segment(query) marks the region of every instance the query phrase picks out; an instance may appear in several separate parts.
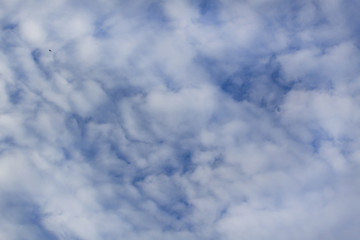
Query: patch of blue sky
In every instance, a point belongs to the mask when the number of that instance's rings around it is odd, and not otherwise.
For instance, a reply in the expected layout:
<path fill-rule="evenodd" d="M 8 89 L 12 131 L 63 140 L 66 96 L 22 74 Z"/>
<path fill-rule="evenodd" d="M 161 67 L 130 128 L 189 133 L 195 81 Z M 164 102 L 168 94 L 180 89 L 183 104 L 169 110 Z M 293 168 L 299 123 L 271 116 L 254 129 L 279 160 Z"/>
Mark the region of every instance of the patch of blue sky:
<path fill-rule="evenodd" d="M 13 224 L 21 226 L 21 231 L 17 230 L 13 237 L 16 237 L 16 239 L 34 239 L 55 240 L 60 239 L 48 230 L 43 224 L 43 219 L 45 215 L 42 211 L 40 206 L 39 206 L 26 197 L 25 193 L 21 192 L 2 192 L 2 198 L 0 202 L 2 213 L 2 217 L 6 219 L 8 223 L 3 223 L 4 225 L 9 224 Z"/>
<path fill-rule="evenodd" d="M 110 37 L 110 35 L 108 27 L 106 26 L 105 25 L 106 18 L 102 19 L 98 19 L 94 24 L 94 34 L 93 32 L 94 37 L 99 38 L 106 38 Z"/>
<path fill-rule="evenodd" d="M 21 102 L 23 99 L 23 90 L 19 88 L 12 87 L 8 87 L 7 92 L 7 93 L 9 97 L 10 102 L 15 105 L 21 103 Z"/>
<path fill-rule="evenodd" d="M 0 140 L 0 156 L 7 151 L 12 149 L 16 147 L 17 144 L 16 143 L 13 137 L 11 136 L 6 136 L 1 139 Z"/>
<path fill-rule="evenodd" d="M 42 49 L 37 48 L 32 51 L 31 54 L 32 59 L 36 65 L 39 71 L 43 74 L 45 79 L 51 79 L 52 71 L 54 69 L 49 68 L 49 66 L 44 65 L 43 61 L 42 60 L 44 54 L 46 54 L 50 55 L 49 51 L 46 49 L 40 50 Z"/>
<path fill-rule="evenodd" d="M 146 7 L 146 12 L 145 19 L 156 23 L 166 25 L 169 21 L 170 20 L 165 13 L 163 6 L 162 1 L 158 0 L 154 1 L 151 1 Z"/>
<path fill-rule="evenodd" d="M 81 139 L 85 138 L 87 131 L 87 124 L 92 121 L 92 117 L 83 117 L 76 113 L 72 113 L 68 115 L 66 122 L 69 129 L 76 137 L 76 135 L 78 136 L 77 138 Z"/>
<path fill-rule="evenodd" d="M 115 104 L 123 100 L 139 95 L 145 95 L 145 93 L 146 89 L 140 89 L 136 87 L 129 84 L 124 84 L 124 86 L 120 85 L 110 88 L 106 88 L 105 90 L 108 96 L 109 96 L 109 100 L 113 102 Z M 121 80 L 123 79 L 119 78 L 119 81 L 127 81 L 125 80 Z M 115 78 L 117 77 L 115 76 L 114 76 Z"/>
<path fill-rule="evenodd" d="M 238 71 L 226 77 L 223 81 L 220 86 L 221 89 L 232 97 L 235 101 L 247 101 L 269 110 L 274 110 L 278 108 L 286 94 L 295 86 L 297 82 L 288 82 L 284 81 L 285 75 L 284 77 L 280 65 L 276 60 L 276 56 L 269 57 L 269 63 L 239 67 Z"/>
<path fill-rule="evenodd" d="M 7 54 L 7 56 L 12 56 L 11 60 L 12 59 L 16 56 L 14 51 L 19 49 L 19 45 L 21 45 L 21 39 L 19 35 L 19 31 L 18 24 L 8 24 L 10 25 L 5 25 L 1 32 L 2 33 L 0 37 L 1 45 L 3 46 L 0 51 Z"/>
<path fill-rule="evenodd" d="M 162 165 L 160 169 L 160 173 L 163 173 L 168 176 L 172 176 L 176 174 L 180 174 L 181 175 L 186 174 L 190 174 L 196 167 L 192 160 L 192 155 L 190 151 L 185 151 L 185 152 L 177 150 L 178 149 L 182 147 L 174 145 L 174 152 L 179 152 L 174 155 L 173 159 L 169 159 Z"/>
<path fill-rule="evenodd" d="M 12 23 L 8 23 L 10 24 L 5 24 L 2 28 L 3 31 L 9 30 L 13 30 L 19 25 Z"/>
<path fill-rule="evenodd" d="M 190 205 L 187 201 L 186 198 L 180 196 L 173 199 L 175 200 L 168 203 L 170 204 L 158 204 L 159 210 L 163 211 L 167 214 L 171 216 L 172 219 L 176 221 L 184 218 L 190 214 L 192 209 Z M 185 227 L 186 225 L 191 228 L 191 225 L 184 223 L 180 223 L 181 227 Z M 174 227 L 174 223 L 170 223 L 167 227 L 166 225 L 165 228 L 169 228 Z"/>
<path fill-rule="evenodd" d="M 346 13 L 345 17 L 347 26 L 350 27 L 349 36 L 350 34 L 351 40 L 352 38 L 359 49 L 360 47 L 360 21 L 357 17 L 357 11 L 360 7 L 360 3 L 357 1 L 347 1 L 342 3 L 344 10 Z"/>
<path fill-rule="evenodd" d="M 67 129 L 71 133 L 73 140 L 73 147 L 81 152 L 87 161 L 91 162 L 95 161 L 101 147 L 105 143 L 101 143 L 106 139 L 100 138 L 89 138 L 89 130 L 88 126 L 92 121 L 92 117 L 82 117 L 76 113 L 72 113 L 67 116 L 65 120 L 66 125 Z M 71 151 L 66 150 L 68 151 L 64 151 L 65 156 L 71 157 Z M 101 136 L 96 136 L 99 137 Z"/>
<path fill-rule="evenodd" d="M 206 25 L 217 25 L 221 24 L 221 20 L 219 19 L 219 15 L 221 7 L 221 1 L 215 0 L 201 0 L 197 1 L 194 1 L 194 3 L 197 3 L 198 10 L 200 14 L 199 20 L 198 18 L 199 23 Z"/>

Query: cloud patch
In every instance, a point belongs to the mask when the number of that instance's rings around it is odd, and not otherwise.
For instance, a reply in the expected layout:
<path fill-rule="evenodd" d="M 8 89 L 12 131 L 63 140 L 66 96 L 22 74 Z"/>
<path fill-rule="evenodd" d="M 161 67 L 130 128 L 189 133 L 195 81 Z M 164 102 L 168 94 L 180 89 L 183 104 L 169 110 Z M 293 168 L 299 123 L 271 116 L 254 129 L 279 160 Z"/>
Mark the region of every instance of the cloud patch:
<path fill-rule="evenodd" d="M 260 239 L 358 239 L 359 206 L 359 120 L 359 54 L 357 21 L 354 17 L 355 1 L 271 1 L 141 1 L 128 3 L 116 1 L 62 1 L 21 3 L 17 1 L 1 2 L 0 73 L 0 192 L 0 237 L 7 239 L 179 239 Z"/>

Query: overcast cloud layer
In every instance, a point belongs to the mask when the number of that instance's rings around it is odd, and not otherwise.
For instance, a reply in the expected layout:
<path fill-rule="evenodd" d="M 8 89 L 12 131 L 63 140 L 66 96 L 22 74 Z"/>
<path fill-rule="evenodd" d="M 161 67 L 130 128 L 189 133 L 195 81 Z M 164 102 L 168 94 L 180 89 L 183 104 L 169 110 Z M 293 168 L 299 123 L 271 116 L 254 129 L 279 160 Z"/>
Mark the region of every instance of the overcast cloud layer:
<path fill-rule="evenodd" d="M 139 239 L 146 240 L 275 240 L 360 239 L 360 207 L 360 35 L 359 0 L 319 0 L 251 0 L 247 1 L 223 0 L 121 1 L 73 0 L 31 1 L 1 0 L 0 8 L 0 239 L 57 240 Z"/>

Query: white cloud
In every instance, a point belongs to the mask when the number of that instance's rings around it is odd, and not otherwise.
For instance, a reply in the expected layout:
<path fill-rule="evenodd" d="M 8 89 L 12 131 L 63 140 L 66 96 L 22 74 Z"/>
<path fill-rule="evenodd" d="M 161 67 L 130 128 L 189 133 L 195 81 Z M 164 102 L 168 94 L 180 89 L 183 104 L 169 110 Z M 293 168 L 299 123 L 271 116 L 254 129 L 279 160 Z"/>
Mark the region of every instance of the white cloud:
<path fill-rule="evenodd" d="M 142 1 L 129 3 L 114 1 L 74 1 L 30 2 L 2 1 L 1 8 L 0 60 L 0 195 L 6 196 L 0 200 L 0 238 L 13 239 L 170 239 L 270 239 L 358 239 L 358 235 L 359 139 L 359 54 L 353 22 L 347 15 L 349 9 L 340 1 L 241 1 L 224 0 L 220 1 Z"/>
<path fill-rule="evenodd" d="M 354 136 L 353 133 L 357 132 L 355 127 L 359 113 L 357 104 L 350 97 L 316 91 L 294 91 L 289 94 L 284 103 L 283 108 L 283 119 L 289 124 L 294 126 L 293 130 L 298 131 L 300 135 L 309 134 L 314 131 L 323 132 L 328 137 L 336 139 L 347 138 L 356 138 L 356 133 Z"/>
<path fill-rule="evenodd" d="M 27 21 L 22 24 L 20 29 L 22 34 L 22 37 L 26 40 L 35 45 L 40 45 L 44 44 L 45 38 L 45 33 L 41 25 L 38 23 L 34 21 Z"/>

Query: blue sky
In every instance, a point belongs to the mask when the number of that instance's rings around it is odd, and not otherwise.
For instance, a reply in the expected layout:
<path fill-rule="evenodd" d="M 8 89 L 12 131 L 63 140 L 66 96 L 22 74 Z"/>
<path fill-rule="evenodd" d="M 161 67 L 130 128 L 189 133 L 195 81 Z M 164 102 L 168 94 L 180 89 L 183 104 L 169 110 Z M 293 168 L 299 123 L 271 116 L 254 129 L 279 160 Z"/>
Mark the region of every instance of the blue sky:
<path fill-rule="evenodd" d="M 166 239 L 183 240 L 288 240 L 342 239 L 355 240 L 360 239 L 360 176 L 360 129 L 360 21 L 357 16 L 360 5 L 358 1 L 322 0 L 287 1 L 283 0 L 208 0 L 88 1 L 78 0 L 30 1 L 3 0 L 0 6 L 0 238 L 12 240 L 28 239 L 61 240 L 133 239 L 156 240 Z"/>

